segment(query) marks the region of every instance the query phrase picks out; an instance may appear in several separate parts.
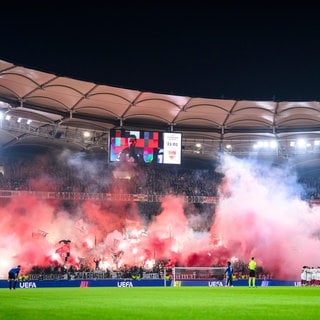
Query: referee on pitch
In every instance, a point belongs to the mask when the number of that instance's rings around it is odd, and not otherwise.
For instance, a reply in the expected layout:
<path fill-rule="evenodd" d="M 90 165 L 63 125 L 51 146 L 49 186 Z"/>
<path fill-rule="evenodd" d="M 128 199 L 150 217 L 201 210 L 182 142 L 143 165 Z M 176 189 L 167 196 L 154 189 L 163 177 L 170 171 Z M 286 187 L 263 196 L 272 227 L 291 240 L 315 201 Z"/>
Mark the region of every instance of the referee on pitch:
<path fill-rule="evenodd" d="M 249 288 L 254 288 L 256 287 L 255 283 L 256 277 L 256 262 L 254 257 L 252 257 L 248 265 L 249 273 L 249 278 L 248 282 Z"/>

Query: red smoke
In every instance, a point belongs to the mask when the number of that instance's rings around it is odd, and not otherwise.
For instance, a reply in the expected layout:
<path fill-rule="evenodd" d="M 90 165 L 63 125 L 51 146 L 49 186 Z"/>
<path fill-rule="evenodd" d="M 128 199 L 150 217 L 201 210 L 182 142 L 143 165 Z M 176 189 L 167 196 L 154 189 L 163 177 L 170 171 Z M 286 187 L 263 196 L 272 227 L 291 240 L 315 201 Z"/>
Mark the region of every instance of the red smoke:
<path fill-rule="evenodd" d="M 8 269 L 14 265 L 21 264 L 23 272 L 28 272 L 34 265 L 45 266 L 56 264 L 73 264 L 79 267 L 82 263 L 94 268 L 94 257 L 101 258 L 100 267 L 111 269 L 127 264 L 151 267 L 157 259 L 166 259 L 180 266 L 224 266 L 227 260 L 236 259 L 247 262 L 254 255 L 258 264 L 271 273 L 275 279 L 299 279 L 301 266 L 306 265 L 315 266 L 319 265 L 317 254 L 319 239 L 314 236 L 320 229 L 319 209 L 310 207 L 292 192 L 293 181 L 289 181 L 283 170 L 267 168 L 262 174 L 249 162 L 232 158 L 225 158 L 220 169 L 225 175 L 225 179 L 220 188 L 220 201 L 215 212 L 207 213 L 204 218 L 208 224 L 208 215 L 216 215 L 212 225 L 206 225 L 205 232 L 193 229 L 193 219 L 201 219 L 200 214 L 186 215 L 186 204 L 183 197 L 169 195 L 163 198 L 161 212 L 150 222 L 145 222 L 139 213 L 135 202 L 127 203 L 122 201 L 109 203 L 90 201 L 79 202 L 77 209 L 69 212 L 59 204 L 39 199 L 29 194 L 23 194 L 12 199 L 0 207 L 0 277 L 6 277 Z M 66 262 L 60 248 L 65 244 L 58 242 L 64 239 L 70 240 L 70 256 Z M 288 193 L 287 182 L 291 187 Z"/>

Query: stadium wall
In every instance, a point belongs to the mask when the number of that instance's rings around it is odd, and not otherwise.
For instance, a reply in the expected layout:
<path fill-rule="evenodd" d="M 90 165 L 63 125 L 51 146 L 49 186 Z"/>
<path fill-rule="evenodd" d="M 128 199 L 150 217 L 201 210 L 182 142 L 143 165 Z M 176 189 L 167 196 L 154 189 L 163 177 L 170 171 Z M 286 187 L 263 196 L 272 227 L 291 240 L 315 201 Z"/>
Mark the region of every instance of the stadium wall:
<path fill-rule="evenodd" d="M 212 281 L 208 280 L 190 280 L 176 281 L 174 282 L 170 280 L 166 281 L 160 279 L 158 280 L 132 280 L 129 279 L 125 280 L 61 280 L 55 281 L 51 280 L 19 281 L 17 288 L 25 289 L 44 288 L 74 287 L 84 288 L 87 287 L 116 287 L 120 288 L 137 287 L 155 287 L 178 286 L 206 286 L 210 287 L 225 286 L 225 281 L 219 280 Z M 275 286 L 301 286 L 300 281 L 265 280 L 256 280 L 256 286 L 260 287 Z M 248 280 L 234 280 L 234 286 L 248 286 Z M 0 280 L 0 288 L 8 288 L 8 280 Z"/>

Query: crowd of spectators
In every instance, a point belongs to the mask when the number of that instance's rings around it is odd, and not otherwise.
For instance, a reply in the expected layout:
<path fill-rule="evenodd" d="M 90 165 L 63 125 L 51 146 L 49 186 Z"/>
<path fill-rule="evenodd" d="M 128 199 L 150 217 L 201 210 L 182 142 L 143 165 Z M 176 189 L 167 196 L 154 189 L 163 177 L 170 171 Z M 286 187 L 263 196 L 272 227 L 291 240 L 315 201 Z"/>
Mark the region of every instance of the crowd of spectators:
<path fill-rule="evenodd" d="M 56 157 L 23 155 L 23 156 L 0 157 L 0 190 L 15 190 L 38 191 L 97 193 L 125 193 L 155 195 L 163 195 L 167 194 L 187 196 L 217 196 L 219 186 L 223 176 L 212 167 L 197 169 L 179 165 L 146 165 L 129 169 L 120 177 L 116 173 L 120 170 L 115 163 L 110 163 L 105 159 L 88 159 L 83 156 Z M 320 177 L 314 176 L 312 177 L 300 177 L 297 183 L 301 186 L 300 197 L 305 200 L 315 200 L 320 199 Z M 121 168 L 122 174 L 127 168 Z"/>
<path fill-rule="evenodd" d="M 29 273 L 25 275 L 20 276 L 32 280 L 65 280 L 88 279 L 132 279 L 136 280 L 143 279 L 159 279 L 165 276 L 164 270 L 168 261 L 162 260 L 157 260 L 152 268 L 147 269 L 140 266 L 135 266 L 123 265 L 116 270 L 112 270 L 103 268 L 96 268 L 92 265 L 91 267 L 87 265 L 88 266 L 80 265 L 78 269 L 72 265 L 68 268 L 63 265 L 54 265 L 46 267 L 33 266 Z"/>
<path fill-rule="evenodd" d="M 216 196 L 218 186 L 222 176 L 213 169 L 190 169 L 176 165 L 160 165 L 154 166 L 148 165 L 128 169 L 128 174 L 124 177 L 119 177 L 113 173 L 117 171 L 117 165 L 97 160 L 94 162 L 83 159 L 77 163 L 76 160 L 72 161 L 55 161 L 49 158 L 25 158 L 2 159 L 2 171 L 0 175 L 0 189 L 7 190 L 43 191 L 66 192 L 101 193 L 110 193 L 115 192 L 120 193 L 159 194 L 157 195 L 169 194 L 189 196 Z"/>
<path fill-rule="evenodd" d="M 320 199 L 320 177 L 314 176 L 312 177 L 301 177 L 299 180 L 300 185 L 301 183 L 302 189 L 301 198 L 307 200 L 316 200 Z"/>
<path fill-rule="evenodd" d="M 157 260 L 153 267 L 148 269 L 140 266 L 135 266 L 123 265 L 118 270 L 100 269 L 85 267 L 76 268 L 72 265 L 68 268 L 62 265 L 60 265 L 45 267 L 34 266 L 29 273 L 21 276 L 21 280 L 72 280 L 83 279 L 87 280 L 98 279 L 102 280 L 109 279 L 130 279 L 134 280 L 147 279 L 165 279 L 170 280 L 173 276 L 173 271 L 172 267 L 168 267 L 168 260 Z M 196 274 L 195 270 L 180 270 L 176 275 L 176 279 L 207 279 L 224 280 L 225 268 L 221 268 L 221 270 L 213 273 L 210 269 L 202 270 Z M 234 280 L 239 280 L 248 279 L 249 275 L 248 271 L 247 264 L 242 261 L 237 261 L 233 264 L 234 272 L 233 276 Z M 256 274 L 257 279 L 272 279 L 272 275 L 268 273 L 265 273 L 262 267 L 257 267 Z"/>

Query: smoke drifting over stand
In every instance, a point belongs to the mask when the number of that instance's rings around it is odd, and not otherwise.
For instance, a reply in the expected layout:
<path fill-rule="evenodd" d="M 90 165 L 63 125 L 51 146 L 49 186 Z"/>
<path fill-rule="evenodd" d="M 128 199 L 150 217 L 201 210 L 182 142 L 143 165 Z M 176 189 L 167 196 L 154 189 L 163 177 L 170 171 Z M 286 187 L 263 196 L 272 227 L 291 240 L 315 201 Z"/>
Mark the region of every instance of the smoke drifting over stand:
<path fill-rule="evenodd" d="M 320 216 L 319 207 L 312 208 L 299 197 L 301 187 L 297 184 L 295 174 L 283 168 L 269 166 L 231 157 L 223 156 L 219 169 L 224 175 L 223 183 L 219 187 L 219 202 L 214 212 L 201 213 L 196 211 L 192 204 L 186 203 L 183 196 L 167 195 L 163 197 L 160 211 L 148 214 L 152 219 L 146 219 L 139 211 L 138 203 L 121 201 L 107 202 L 87 200 L 78 202 L 69 208 L 61 204 L 60 200 L 42 200 L 29 193 L 23 193 L 0 206 L 0 257 L 0 275 L 5 278 L 9 268 L 13 265 L 22 264 L 22 272 L 26 273 L 34 266 L 73 265 L 77 268 L 82 264 L 88 264 L 93 268 L 95 258 L 101 259 L 100 268 L 111 270 L 126 265 L 130 266 L 135 265 L 151 268 L 156 261 L 163 259 L 180 266 L 224 266 L 227 260 L 233 259 L 248 262 L 252 255 L 256 257 L 257 264 L 270 273 L 276 279 L 296 279 L 300 277 L 300 270 L 303 265 L 316 266 L 320 264 L 316 255 L 319 246 Z M 86 180 L 88 175 L 97 183 L 110 185 L 111 181 L 101 181 L 99 163 L 93 163 L 82 158 L 64 154 L 64 158 L 68 165 L 79 170 L 79 174 Z M 120 188 L 113 179 L 112 192 L 119 192 Z M 44 176 L 39 180 L 42 186 L 47 178 L 53 184 L 52 177 Z M 126 170 L 139 170 L 132 166 Z M 205 228 L 196 227 L 203 224 Z M 125 187 L 122 181 L 121 188 Z"/>
<path fill-rule="evenodd" d="M 320 244 L 318 236 L 320 228 L 320 207 L 311 208 L 307 202 L 300 200 L 301 186 L 297 184 L 295 173 L 290 171 L 286 168 L 274 166 L 224 156 L 221 167 L 225 175 L 225 179 L 221 187 L 219 207 L 216 213 L 216 220 L 212 230 L 217 234 L 221 235 L 222 242 L 232 255 L 248 262 L 251 256 L 255 257 L 258 265 L 269 271 L 273 277 L 280 279 L 299 279 L 302 265 L 319 266 L 319 259 L 316 254 Z"/>

